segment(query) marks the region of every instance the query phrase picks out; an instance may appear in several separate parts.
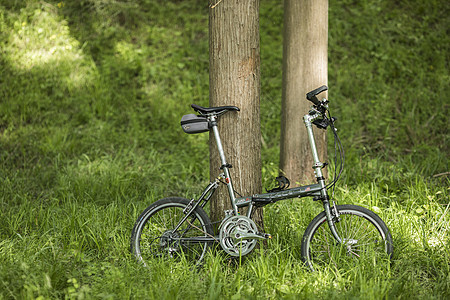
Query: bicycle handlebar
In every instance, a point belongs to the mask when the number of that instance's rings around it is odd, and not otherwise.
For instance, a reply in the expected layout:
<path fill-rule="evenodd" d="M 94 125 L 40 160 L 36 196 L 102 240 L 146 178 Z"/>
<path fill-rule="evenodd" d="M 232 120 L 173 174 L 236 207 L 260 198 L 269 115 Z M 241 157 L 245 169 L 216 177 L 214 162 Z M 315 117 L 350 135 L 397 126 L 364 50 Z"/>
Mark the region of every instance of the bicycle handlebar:
<path fill-rule="evenodd" d="M 306 94 L 306 96 L 307 100 L 311 101 L 313 104 L 318 105 L 320 104 L 320 102 L 316 96 L 321 93 L 329 89 L 326 87 L 328 86 L 324 85 Z"/>

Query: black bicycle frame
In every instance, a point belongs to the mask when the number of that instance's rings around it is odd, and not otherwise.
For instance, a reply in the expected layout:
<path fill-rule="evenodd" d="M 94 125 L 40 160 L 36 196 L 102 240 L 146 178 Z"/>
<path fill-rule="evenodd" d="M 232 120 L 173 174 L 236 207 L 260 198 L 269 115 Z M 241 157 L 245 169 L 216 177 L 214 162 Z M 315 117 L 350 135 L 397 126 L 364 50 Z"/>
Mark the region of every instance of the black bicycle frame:
<path fill-rule="evenodd" d="M 251 196 L 235 198 L 233 186 L 229 170 L 229 165 L 226 160 L 217 125 L 217 116 L 213 114 L 209 115 L 208 119 L 212 125 L 212 130 L 216 141 L 221 162 L 221 168 L 223 172 L 216 180 L 208 185 L 200 197 L 196 200 L 193 199 L 185 210 L 185 216 L 179 223 L 174 230 L 175 232 L 198 206 L 204 207 L 219 185 L 221 176 L 224 179 L 227 186 L 231 204 L 234 215 L 239 215 L 238 209 L 244 207 L 248 207 L 247 217 L 251 218 L 254 207 L 259 207 L 282 200 L 294 198 L 309 197 L 314 197 L 314 200 L 321 200 L 323 204 L 329 227 L 337 242 L 341 243 L 342 241 L 337 232 L 334 225 L 334 219 L 339 217 L 332 210 L 330 206 L 325 180 L 321 169 L 325 166 L 319 159 L 313 132 L 312 127 L 314 121 L 323 118 L 323 114 L 315 109 L 311 109 L 309 113 L 303 117 L 307 131 L 313 156 L 314 163 L 313 167 L 318 183 L 274 192 L 259 194 L 255 194 Z M 199 242 L 214 241 L 214 237 L 197 237 Z M 197 238 L 190 238 L 185 239 L 193 242 L 197 241 Z"/>

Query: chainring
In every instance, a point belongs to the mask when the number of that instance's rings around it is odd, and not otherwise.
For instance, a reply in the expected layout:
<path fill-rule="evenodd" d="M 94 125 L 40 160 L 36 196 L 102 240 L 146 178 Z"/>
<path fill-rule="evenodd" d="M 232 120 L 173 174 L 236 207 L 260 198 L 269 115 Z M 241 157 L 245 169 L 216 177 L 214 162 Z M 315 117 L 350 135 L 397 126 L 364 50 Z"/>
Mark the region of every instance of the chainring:
<path fill-rule="evenodd" d="M 243 256 L 249 253 L 253 250 L 257 243 L 257 239 L 246 239 L 241 236 L 244 234 L 257 234 L 258 230 L 256 225 L 253 220 L 245 216 L 232 216 L 228 218 L 223 221 L 220 227 L 220 231 L 219 236 L 220 244 L 224 251 L 231 256 L 237 257 L 241 255 Z"/>

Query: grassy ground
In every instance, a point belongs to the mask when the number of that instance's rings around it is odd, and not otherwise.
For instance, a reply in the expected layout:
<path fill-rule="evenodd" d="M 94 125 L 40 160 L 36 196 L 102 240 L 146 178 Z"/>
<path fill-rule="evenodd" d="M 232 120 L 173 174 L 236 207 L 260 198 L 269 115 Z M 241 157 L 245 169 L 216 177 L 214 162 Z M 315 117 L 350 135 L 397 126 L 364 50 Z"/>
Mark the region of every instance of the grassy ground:
<path fill-rule="evenodd" d="M 181 115 L 190 113 L 189 104 L 208 105 L 208 1 L 120 1 L 98 0 L 72 1 L 2 1 L 0 6 L 0 299 L 59 298 L 78 299 L 89 298 L 202 298 L 211 299 L 296 298 L 426 298 L 445 299 L 450 297 L 450 239 L 448 135 L 449 64 L 449 6 L 446 1 L 330 1 L 329 42 L 329 80 L 331 104 L 346 151 L 347 167 L 336 194 L 339 203 L 355 203 L 374 210 L 385 220 L 393 235 L 395 252 L 391 263 L 364 262 L 350 270 L 310 273 L 302 266 L 300 258 L 300 239 L 308 223 L 321 207 L 309 199 L 277 203 L 265 210 L 265 225 L 274 238 L 265 249 L 257 251 L 239 265 L 232 265 L 219 253 L 208 256 L 202 269 L 194 270 L 188 262 L 173 263 L 155 262 L 147 270 L 138 265 L 128 252 L 130 232 L 138 214 L 157 198 L 173 195 L 193 197 L 208 180 L 207 135 L 182 135 L 179 126 Z M 281 86 L 282 28 L 282 4 L 274 0 L 261 2 L 261 48 L 263 160 L 263 176 L 266 183 L 277 172 Z"/>

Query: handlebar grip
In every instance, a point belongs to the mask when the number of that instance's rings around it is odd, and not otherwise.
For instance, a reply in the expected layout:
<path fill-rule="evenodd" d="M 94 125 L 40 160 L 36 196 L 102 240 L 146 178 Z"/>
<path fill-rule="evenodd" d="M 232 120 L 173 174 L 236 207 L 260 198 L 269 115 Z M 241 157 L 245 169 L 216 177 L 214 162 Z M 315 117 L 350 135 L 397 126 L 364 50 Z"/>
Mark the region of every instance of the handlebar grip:
<path fill-rule="evenodd" d="M 308 100 L 312 102 L 316 105 L 320 104 L 320 102 L 317 98 L 316 96 L 321 93 L 329 89 L 326 87 L 328 86 L 324 85 L 306 94 L 307 101 Z"/>

